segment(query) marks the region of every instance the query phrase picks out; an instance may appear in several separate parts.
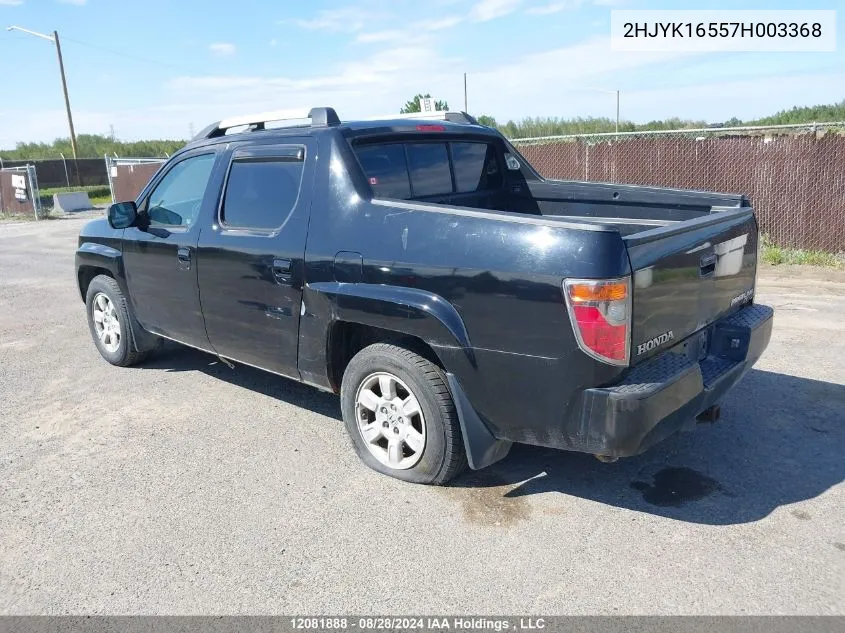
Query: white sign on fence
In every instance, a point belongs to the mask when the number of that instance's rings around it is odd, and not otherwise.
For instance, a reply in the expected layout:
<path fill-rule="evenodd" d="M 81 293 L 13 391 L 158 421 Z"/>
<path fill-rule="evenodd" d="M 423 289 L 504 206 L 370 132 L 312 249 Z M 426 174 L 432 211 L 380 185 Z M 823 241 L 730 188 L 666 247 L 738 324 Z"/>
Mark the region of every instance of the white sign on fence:
<path fill-rule="evenodd" d="M 12 187 L 16 189 L 26 189 L 26 181 L 24 175 L 12 174 Z"/>

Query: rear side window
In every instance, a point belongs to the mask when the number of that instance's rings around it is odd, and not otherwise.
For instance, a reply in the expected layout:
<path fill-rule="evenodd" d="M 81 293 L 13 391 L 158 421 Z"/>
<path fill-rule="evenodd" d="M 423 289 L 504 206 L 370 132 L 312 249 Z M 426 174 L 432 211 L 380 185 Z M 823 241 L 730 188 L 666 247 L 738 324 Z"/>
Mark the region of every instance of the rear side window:
<path fill-rule="evenodd" d="M 231 164 L 221 214 L 221 222 L 229 228 L 275 229 L 281 226 L 294 207 L 298 198 L 302 177 L 304 163 L 300 157 L 262 157 L 235 158 Z"/>
<path fill-rule="evenodd" d="M 398 144 L 373 145 L 358 146 L 357 151 L 358 158 L 376 197 L 406 199 L 411 197 L 409 178 L 404 149 L 404 145 Z"/>
<path fill-rule="evenodd" d="M 471 192 L 499 188 L 503 182 L 502 176 L 493 146 L 485 143 L 451 143 L 452 157 L 456 188 L 457 193 Z"/>
<path fill-rule="evenodd" d="M 447 147 L 445 143 L 408 143 L 406 147 L 414 197 L 453 193 L 452 181 Z"/>

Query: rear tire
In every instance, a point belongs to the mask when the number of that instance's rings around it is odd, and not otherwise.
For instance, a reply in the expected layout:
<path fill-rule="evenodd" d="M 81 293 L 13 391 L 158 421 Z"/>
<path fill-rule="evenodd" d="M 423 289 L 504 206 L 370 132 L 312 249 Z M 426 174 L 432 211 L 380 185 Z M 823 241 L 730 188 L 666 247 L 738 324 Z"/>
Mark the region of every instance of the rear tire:
<path fill-rule="evenodd" d="M 348 434 L 357 453 L 363 462 L 378 472 L 412 483 L 443 485 L 466 468 L 467 461 L 457 413 L 443 371 L 436 365 L 411 350 L 393 344 L 379 343 L 368 346 L 353 357 L 344 373 L 341 389 L 341 407 Z"/>
<path fill-rule="evenodd" d="M 133 365 L 143 360 L 151 350 L 139 351 L 135 348 L 131 326 L 132 322 L 129 305 L 117 282 L 112 278 L 105 275 L 98 275 L 89 284 L 86 295 L 86 309 L 88 323 L 92 338 L 102 357 L 111 364 L 124 367 Z"/>

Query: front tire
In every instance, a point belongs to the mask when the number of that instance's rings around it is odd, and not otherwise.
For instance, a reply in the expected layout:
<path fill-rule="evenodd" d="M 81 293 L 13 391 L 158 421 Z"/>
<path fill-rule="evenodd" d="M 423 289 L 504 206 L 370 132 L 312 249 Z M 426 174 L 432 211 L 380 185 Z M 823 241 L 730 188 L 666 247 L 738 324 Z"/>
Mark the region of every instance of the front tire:
<path fill-rule="evenodd" d="M 105 275 L 98 275 L 90 282 L 86 295 L 87 318 L 92 338 L 98 350 L 104 359 L 113 365 L 125 367 L 138 363 L 146 357 L 148 353 L 136 351 L 132 338 L 129 305 L 117 282 L 112 278 Z"/>
<path fill-rule="evenodd" d="M 379 472 L 408 482 L 439 485 L 446 483 L 466 468 L 467 461 L 456 410 L 443 371 L 436 365 L 411 350 L 393 344 L 379 343 L 368 346 L 353 357 L 344 373 L 341 389 L 341 405 L 344 421 L 356 452 L 365 464 Z"/>

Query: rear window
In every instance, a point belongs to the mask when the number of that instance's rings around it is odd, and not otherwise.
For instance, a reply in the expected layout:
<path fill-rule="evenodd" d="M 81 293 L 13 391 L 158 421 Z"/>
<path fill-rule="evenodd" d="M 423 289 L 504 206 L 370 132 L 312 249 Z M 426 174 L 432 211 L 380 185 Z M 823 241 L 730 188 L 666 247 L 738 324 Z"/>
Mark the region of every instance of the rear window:
<path fill-rule="evenodd" d="M 481 142 L 412 142 L 357 145 L 355 150 L 375 197 L 397 198 L 403 199 L 460 193 L 469 193 L 502 187 L 503 180 L 494 144 Z"/>
<path fill-rule="evenodd" d="M 408 143 L 406 147 L 413 191 L 414 196 L 427 196 L 448 193 L 452 193 L 453 189 L 447 147 L 445 143 Z"/>

